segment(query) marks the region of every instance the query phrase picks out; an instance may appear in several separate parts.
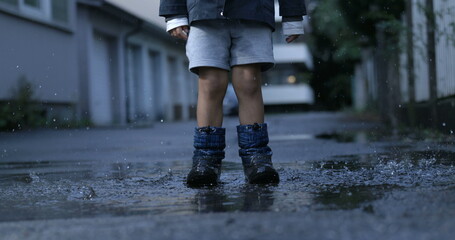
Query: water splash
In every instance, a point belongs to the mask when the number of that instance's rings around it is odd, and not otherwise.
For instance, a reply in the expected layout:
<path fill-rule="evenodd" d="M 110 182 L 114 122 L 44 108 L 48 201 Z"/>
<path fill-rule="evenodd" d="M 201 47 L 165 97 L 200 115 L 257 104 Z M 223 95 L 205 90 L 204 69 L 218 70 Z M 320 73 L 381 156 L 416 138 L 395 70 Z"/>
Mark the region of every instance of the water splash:
<path fill-rule="evenodd" d="M 325 210 L 348 209 L 360 209 L 369 213 L 375 213 L 371 203 L 386 196 L 397 189 L 402 190 L 430 189 L 435 190 L 455 188 L 455 152 L 445 151 L 412 151 L 405 148 L 395 152 L 371 154 L 334 156 L 320 161 L 299 162 L 276 164 L 281 177 L 281 183 L 277 186 L 250 186 L 245 184 L 242 166 L 239 162 L 226 162 L 223 166 L 222 184 L 216 188 L 194 189 L 187 188 L 184 183 L 187 171 L 191 163 L 187 161 L 137 162 L 120 161 L 112 164 L 104 164 L 83 160 L 65 162 L 53 161 L 14 163 L 0 163 L 0 183 L 2 203 L 9 207 L 0 209 L 0 221 L 22 220 L 28 218 L 27 214 L 18 214 L 21 208 L 36 212 L 35 219 L 45 219 L 74 217 L 75 212 L 80 217 L 107 215 L 120 216 L 142 214 L 191 214 L 203 212 L 272 211 L 302 211 L 306 209 Z"/>

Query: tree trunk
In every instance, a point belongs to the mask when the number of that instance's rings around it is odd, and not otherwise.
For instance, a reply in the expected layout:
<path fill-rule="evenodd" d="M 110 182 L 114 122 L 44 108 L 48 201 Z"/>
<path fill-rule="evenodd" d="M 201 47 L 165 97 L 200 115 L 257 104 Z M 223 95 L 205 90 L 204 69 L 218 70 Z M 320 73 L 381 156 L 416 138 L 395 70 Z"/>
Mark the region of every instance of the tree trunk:
<path fill-rule="evenodd" d="M 429 78 L 430 102 L 429 100 L 430 105 L 430 109 L 431 123 L 433 128 L 438 128 L 437 103 L 437 88 L 436 53 L 436 43 L 435 34 L 436 22 L 434 10 L 433 0 L 426 0 L 426 7 L 427 13 L 426 11 L 427 21 L 427 52 L 428 58 Z"/>
<path fill-rule="evenodd" d="M 408 79 L 409 99 L 408 108 L 407 106 L 409 123 L 410 127 L 415 127 L 416 123 L 415 106 L 415 83 L 414 60 L 414 48 L 413 25 L 413 5 L 412 0 L 406 0 L 406 13 L 407 35 L 407 75 Z"/>

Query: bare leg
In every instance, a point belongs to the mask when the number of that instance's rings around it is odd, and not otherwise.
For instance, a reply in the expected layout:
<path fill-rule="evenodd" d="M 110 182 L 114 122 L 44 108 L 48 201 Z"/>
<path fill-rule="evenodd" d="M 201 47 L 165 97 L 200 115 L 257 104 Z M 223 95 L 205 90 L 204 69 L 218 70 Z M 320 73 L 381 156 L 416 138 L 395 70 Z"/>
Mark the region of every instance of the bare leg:
<path fill-rule="evenodd" d="M 243 125 L 258 123 L 264 123 L 264 108 L 261 88 L 262 82 L 261 73 L 259 64 L 251 64 L 249 65 L 240 65 L 232 67 L 232 78 L 233 86 L 237 96 L 239 103 L 239 116 L 240 124 Z"/>
<path fill-rule="evenodd" d="M 222 69 L 205 67 L 201 67 L 199 70 L 198 96 L 197 113 L 197 121 L 198 127 L 205 127 L 209 126 L 216 127 L 221 127 L 223 122 L 223 113 L 222 109 L 223 105 L 223 100 L 225 96 L 227 88 L 228 82 L 228 72 Z"/>

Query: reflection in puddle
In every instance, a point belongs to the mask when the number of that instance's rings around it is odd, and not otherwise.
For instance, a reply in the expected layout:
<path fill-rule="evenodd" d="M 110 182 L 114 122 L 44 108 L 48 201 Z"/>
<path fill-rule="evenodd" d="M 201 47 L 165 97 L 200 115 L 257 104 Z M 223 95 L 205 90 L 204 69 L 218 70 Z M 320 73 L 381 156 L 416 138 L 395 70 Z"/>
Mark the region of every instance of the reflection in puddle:
<path fill-rule="evenodd" d="M 383 137 L 384 133 L 379 134 L 378 132 L 374 131 L 369 132 L 365 131 L 350 131 L 348 132 L 342 132 L 328 133 L 320 134 L 315 136 L 316 139 L 330 140 L 334 140 L 341 143 L 349 143 L 353 142 L 360 143 L 365 143 L 371 141 L 377 141 L 379 136 Z"/>
<path fill-rule="evenodd" d="M 314 200 L 324 206 L 320 209 L 354 209 L 362 207 L 367 209 L 372 210 L 368 205 L 363 205 L 380 198 L 384 196 L 384 193 L 397 187 L 396 186 L 382 185 L 377 186 L 359 186 L 343 187 L 337 188 L 331 191 L 322 191 L 318 193 Z"/>
<path fill-rule="evenodd" d="M 207 212 L 228 212 L 243 211 L 247 212 L 256 211 L 268 211 L 274 202 L 273 190 L 265 186 L 254 186 L 244 185 L 238 193 L 229 194 L 222 189 L 222 187 L 214 190 L 201 190 L 196 193 L 194 202 L 197 206 L 197 211 L 202 213 Z"/>
<path fill-rule="evenodd" d="M 313 135 L 309 134 L 291 134 L 287 135 L 273 135 L 269 137 L 270 141 L 288 141 L 305 140 L 310 140 L 315 138 Z"/>
<path fill-rule="evenodd" d="M 359 143 L 365 143 L 371 141 L 376 141 L 380 138 L 383 138 L 385 134 L 377 131 L 348 131 L 344 132 L 340 132 L 326 133 L 316 135 L 308 134 L 298 134 L 276 135 L 272 135 L 269 137 L 270 141 L 276 142 L 279 141 L 289 141 L 310 140 L 316 139 L 329 140 L 334 140 L 341 143 L 350 143 L 354 142 Z"/>
<path fill-rule="evenodd" d="M 243 171 L 240 163 L 226 162 L 223 167 L 222 184 L 214 188 L 193 189 L 185 187 L 184 180 L 190 163 L 184 161 L 151 163 L 143 162 L 125 162 L 106 164 L 88 161 L 51 161 L 12 163 L 8 162 L 0 162 L 0 197 L 2 204 L 0 211 L 0 221 L 10 221 L 101 216 L 122 216 L 142 214 L 162 215 L 177 214 L 189 214 L 213 212 L 262 211 L 285 211 L 349 209 L 361 209 L 371 213 L 375 212 L 371 203 L 386 196 L 389 192 L 399 189 L 433 188 L 438 189 L 453 188 L 455 184 L 455 153 L 448 151 L 407 151 L 402 150 L 384 154 L 351 155 L 337 156 L 321 161 L 277 164 L 282 181 L 278 186 L 252 186 L 244 183 Z"/>
<path fill-rule="evenodd" d="M 333 133 L 327 134 L 327 133 L 325 134 L 320 134 L 316 136 L 316 138 L 321 139 L 331 140 L 335 140 L 339 142 L 354 142 L 356 138 L 356 134 L 351 134 L 347 133 L 343 134 L 337 133 Z M 360 133 L 357 134 L 360 135 Z"/>

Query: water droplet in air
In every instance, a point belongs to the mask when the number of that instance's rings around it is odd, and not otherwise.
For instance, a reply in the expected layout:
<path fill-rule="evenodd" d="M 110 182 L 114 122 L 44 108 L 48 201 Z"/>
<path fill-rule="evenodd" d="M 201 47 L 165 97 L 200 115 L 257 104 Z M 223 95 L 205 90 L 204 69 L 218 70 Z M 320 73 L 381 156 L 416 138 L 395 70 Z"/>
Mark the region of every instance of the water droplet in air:
<path fill-rule="evenodd" d="M 159 121 L 162 123 L 165 121 L 162 119 Z"/>
<path fill-rule="evenodd" d="M 445 127 L 446 125 L 445 121 L 443 124 L 442 122 L 442 126 Z"/>

